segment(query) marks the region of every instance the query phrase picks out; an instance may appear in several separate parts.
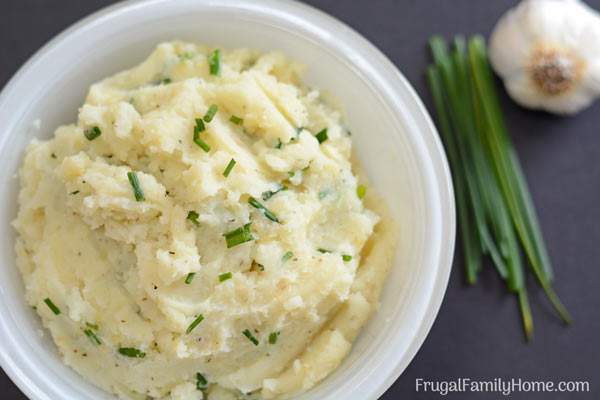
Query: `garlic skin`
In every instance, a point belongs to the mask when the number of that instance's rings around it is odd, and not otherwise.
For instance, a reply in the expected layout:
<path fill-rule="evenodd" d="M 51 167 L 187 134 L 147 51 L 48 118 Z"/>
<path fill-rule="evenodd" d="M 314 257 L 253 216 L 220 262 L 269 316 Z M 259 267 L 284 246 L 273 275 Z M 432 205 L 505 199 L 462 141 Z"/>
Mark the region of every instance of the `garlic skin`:
<path fill-rule="evenodd" d="M 504 14 L 498 22 L 490 37 L 489 54 L 491 63 L 497 74 L 501 77 L 510 96 L 518 103 L 529 108 L 540 109 L 559 114 L 573 114 L 590 105 L 600 94 L 600 14 L 579 0 L 525 0 Z"/>

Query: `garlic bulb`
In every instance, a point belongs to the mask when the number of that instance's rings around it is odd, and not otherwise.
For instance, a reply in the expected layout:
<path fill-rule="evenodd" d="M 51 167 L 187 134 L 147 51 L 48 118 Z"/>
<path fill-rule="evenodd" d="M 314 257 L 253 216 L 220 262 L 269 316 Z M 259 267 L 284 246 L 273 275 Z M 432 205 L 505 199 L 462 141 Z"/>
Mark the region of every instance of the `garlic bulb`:
<path fill-rule="evenodd" d="M 600 15 L 595 11 L 579 0 L 524 0 L 500 19 L 491 35 L 489 52 L 491 63 L 497 73 L 504 81 L 507 91 L 515 101 L 524 106 L 537 109 L 541 109 L 560 114 L 572 114 L 588 106 L 600 93 Z"/>

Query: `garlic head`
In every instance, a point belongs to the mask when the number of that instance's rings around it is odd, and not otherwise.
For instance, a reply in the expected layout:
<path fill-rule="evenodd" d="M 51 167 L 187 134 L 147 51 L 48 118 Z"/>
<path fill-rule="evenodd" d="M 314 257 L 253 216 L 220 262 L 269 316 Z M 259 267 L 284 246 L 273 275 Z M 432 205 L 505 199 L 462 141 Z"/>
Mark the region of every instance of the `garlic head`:
<path fill-rule="evenodd" d="M 493 31 L 490 40 L 489 53 L 491 64 L 498 75 L 503 79 L 507 91 L 516 102 L 526 107 L 544 110 L 560 114 L 570 114 L 575 113 L 588 106 L 600 95 L 600 14 L 579 0 L 524 0 L 501 17 Z"/>

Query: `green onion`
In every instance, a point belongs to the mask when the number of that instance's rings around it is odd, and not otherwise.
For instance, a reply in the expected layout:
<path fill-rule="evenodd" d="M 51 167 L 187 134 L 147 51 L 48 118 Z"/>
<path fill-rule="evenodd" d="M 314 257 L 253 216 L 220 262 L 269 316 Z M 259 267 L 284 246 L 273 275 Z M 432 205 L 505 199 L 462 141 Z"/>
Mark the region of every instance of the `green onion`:
<path fill-rule="evenodd" d="M 269 334 L 268 340 L 269 344 L 276 344 L 276 343 L 278 339 L 278 335 L 279 337 L 280 333 L 278 330 L 277 332 L 273 332 Z"/>
<path fill-rule="evenodd" d="M 278 141 L 276 145 L 275 144 L 275 148 L 280 149 L 281 149 L 283 145 L 282 141 L 278 138 L 277 141 Z"/>
<path fill-rule="evenodd" d="M 315 136 L 319 143 L 320 144 L 327 140 L 328 138 L 327 132 L 328 130 L 329 129 L 325 128 L 324 129 L 317 133 Z"/>
<path fill-rule="evenodd" d="M 254 197 L 250 196 L 248 200 L 248 203 L 253 207 L 261 211 L 265 217 L 274 222 L 278 223 L 280 222 L 276 215 L 259 202 Z"/>
<path fill-rule="evenodd" d="M 56 316 L 61 314 L 61 310 L 48 298 L 47 298 L 43 300 L 45 301 L 44 302 Z"/>
<path fill-rule="evenodd" d="M 190 285 L 193 280 L 196 274 L 195 272 L 189 272 L 186 277 L 184 283 Z"/>
<path fill-rule="evenodd" d="M 97 345 L 101 345 L 102 343 L 101 341 L 94 332 L 90 329 L 86 329 L 85 328 L 84 333 L 92 342 L 93 343 Z"/>
<path fill-rule="evenodd" d="M 362 185 L 358 185 L 356 190 L 357 196 L 359 199 L 363 199 L 365 197 L 367 189 L 366 186 Z"/>
<path fill-rule="evenodd" d="M 327 253 L 331 253 L 331 251 L 323 248 L 319 248 L 317 249 L 318 251 L 319 252 L 323 254 Z"/>
<path fill-rule="evenodd" d="M 220 75 L 221 59 L 220 55 L 220 51 L 219 49 L 215 49 L 211 56 L 210 55 L 209 62 L 210 74 L 216 76 Z"/>
<path fill-rule="evenodd" d="M 293 257 L 293 252 L 291 251 L 287 251 L 282 257 L 282 262 L 284 262 L 284 263 Z"/>
<path fill-rule="evenodd" d="M 70 192 L 70 195 L 75 195 L 81 192 L 78 190 L 74 190 L 76 191 Z"/>
<path fill-rule="evenodd" d="M 197 212 L 192 210 L 193 211 L 189 211 L 187 216 L 186 219 L 190 221 L 197 226 L 200 226 L 200 222 L 198 221 L 199 215 Z"/>
<path fill-rule="evenodd" d="M 199 314 L 188 327 L 186 330 L 186 334 L 190 334 L 203 320 L 204 318 L 202 314 Z"/>
<path fill-rule="evenodd" d="M 139 349 L 128 347 L 122 347 L 118 349 L 119 353 L 124 356 L 134 358 L 144 358 L 146 355 L 146 353 L 139 350 Z"/>
<path fill-rule="evenodd" d="M 224 171 L 223 174 L 224 177 L 228 177 L 233 168 L 236 164 L 236 163 L 235 159 L 232 158 L 229 162 Z"/>
<path fill-rule="evenodd" d="M 342 258 L 344 262 L 348 262 L 352 260 L 353 257 L 350 255 L 345 254 L 341 256 L 343 257 Z"/>
<path fill-rule="evenodd" d="M 201 373 L 197 373 L 196 376 L 196 386 L 197 390 L 205 390 L 207 387 L 208 383 L 205 377 Z"/>
<path fill-rule="evenodd" d="M 222 235 L 226 238 L 227 248 L 231 248 L 238 245 L 254 240 L 251 231 L 251 223 L 244 224 L 245 225 Z"/>
<path fill-rule="evenodd" d="M 91 128 L 84 131 L 84 136 L 90 141 L 94 140 L 95 139 L 101 135 L 101 131 L 99 127 L 97 126 L 95 126 Z"/>
<path fill-rule="evenodd" d="M 218 110 L 218 106 L 216 104 L 212 104 L 208 109 L 206 113 L 203 118 L 206 123 L 210 123 L 214 117 Z"/>
<path fill-rule="evenodd" d="M 229 120 L 229 121 L 233 123 L 233 124 L 240 125 L 243 123 L 243 119 L 234 115 L 232 115 Z"/>
<path fill-rule="evenodd" d="M 244 336 L 245 336 L 256 346 L 260 345 L 259 344 L 259 341 L 253 335 L 249 329 L 246 329 L 242 332 Z"/>
<path fill-rule="evenodd" d="M 139 180 L 136 172 L 131 171 L 127 173 L 128 179 L 133 189 L 134 194 L 136 201 L 140 202 L 145 200 L 144 194 L 139 182 Z"/>
<path fill-rule="evenodd" d="M 228 272 L 221 274 L 218 276 L 219 282 L 223 282 L 232 278 L 232 274 L 231 272 Z"/>
<path fill-rule="evenodd" d="M 266 201 L 272 197 L 274 195 L 280 192 L 281 191 L 285 191 L 289 189 L 286 186 L 280 185 L 281 186 L 277 189 L 273 191 L 269 190 L 262 193 L 262 198 L 265 202 Z"/>
<path fill-rule="evenodd" d="M 196 124 L 194 128 L 193 137 L 193 141 L 206 152 L 210 152 L 210 146 L 200 138 L 200 133 L 204 131 L 205 130 L 205 126 L 203 121 L 200 117 L 195 120 Z"/>
<path fill-rule="evenodd" d="M 162 80 L 161 83 L 167 85 L 165 84 L 169 84 L 173 81 L 169 78 L 166 78 Z"/>

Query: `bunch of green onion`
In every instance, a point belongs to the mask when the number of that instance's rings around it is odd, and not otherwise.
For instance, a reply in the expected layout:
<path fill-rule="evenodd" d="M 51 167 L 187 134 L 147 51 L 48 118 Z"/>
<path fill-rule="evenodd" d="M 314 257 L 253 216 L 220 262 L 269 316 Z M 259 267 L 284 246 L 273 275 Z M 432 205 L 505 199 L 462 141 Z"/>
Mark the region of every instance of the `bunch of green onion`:
<path fill-rule="evenodd" d="M 521 248 L 524 253 L 532 272 L 560 317 L 568 325 L 572 319 L 552 288 L 552 270 L 535 211 L 518 158 L 507 131 L 497 95 L 494 78 L 488 61 L 484 39 L 476 35 L 467 41 L 459 36 L 454 39 L 450 50 L 444 38 L 434 37 L 429 40 L 434 62 L 428 67 L 427 76 L 438 117 L 438 125 L 452 169 L 456 200 L 459 226 L 465 261 L 467 282 L 474 284 L 481 269 L 483 256 L 488 255 L 501 278 L 505 281 L 509 291 L 517 295 L 526 339 L 530 339 L 533 332 L 533 323 L 526 289 Z"/>

